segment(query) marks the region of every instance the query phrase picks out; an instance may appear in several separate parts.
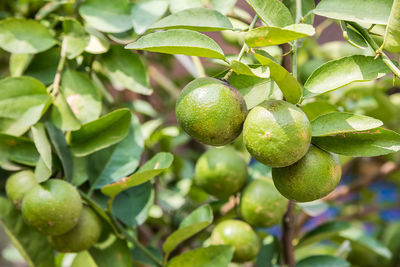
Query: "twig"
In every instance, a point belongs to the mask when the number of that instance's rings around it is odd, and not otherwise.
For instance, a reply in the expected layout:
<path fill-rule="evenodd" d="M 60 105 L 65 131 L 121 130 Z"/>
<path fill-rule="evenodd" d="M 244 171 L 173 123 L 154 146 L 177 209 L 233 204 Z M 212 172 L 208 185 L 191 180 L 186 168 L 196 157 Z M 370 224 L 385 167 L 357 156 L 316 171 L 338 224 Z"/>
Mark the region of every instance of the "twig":
<path fill-rule="evenodd" d="M 191 56 L 191 58 L 196 69 L 198 76 L 199 77 L 206 77 L 206 74 L 203 66 L 199 58 L 200 57 L 195 56 Z"/>
<path fill-rule="evenodd" d="M 293 242 L 294 232 L 294 211 L 295 205 L 294 203 L 291 199 L 288 204 L 286 213 L 284 215 L 282 223 L 283 233 L 282 239 L 283 249 L 283 263 L 290 267 L 292 267 L 295 265 L 294 250 Z"/>
<path fill-rule="evenodd" d="M 56 71 L 55 78 L 54 76 L 53 89 L 51 94 L 54 98 L 59 92 L 59 88 L 61 80 L 61 75 L 65 64 L 66 58 L 66 45 L 65 38 L 62 43 L 61 48 L 60 58 Z"/>

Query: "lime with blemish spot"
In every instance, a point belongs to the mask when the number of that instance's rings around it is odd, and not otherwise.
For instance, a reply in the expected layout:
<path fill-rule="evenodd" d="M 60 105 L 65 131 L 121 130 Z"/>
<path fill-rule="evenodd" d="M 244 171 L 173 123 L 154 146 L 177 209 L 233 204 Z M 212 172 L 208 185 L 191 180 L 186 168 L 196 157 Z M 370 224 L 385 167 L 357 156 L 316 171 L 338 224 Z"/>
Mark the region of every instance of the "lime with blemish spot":
<path fill-rule="evenodd" d="M 29 170 L 25 170 L 16 173 L 12 175 L 7 179 L 5 187 L 6 193 L 8 197 L 13 203 L 16 207 L 19 211 L 21 208 L 22 201 L 25 196 L 31 189 L 37 185 L 37 181 L 36 180 L 33 172 Z"/>
<path fill-rule="evenodd" d="M 35 228 L 40 232 L 47 235 L 61 235 L 71 230 L 78 222 L 81 215 L 82 207 L 82 203 L 81 198 L 76 188 L 67 182 L 57 179 L 52 179 L 37 185 L 24 197 L 22 204 L 22 214 L 26 222 Z"/>
<path fill-rule="evenodd" d="M 269 100 L 262 103 L 251 110 L 248 115 L 245 121 L 243 131 L 244 141 L 247 149 L 252 156 L 258 161 L 270 167 L 283 167 L 291 165 L 301 159 L 306 153 L 311 141 L 311 126 L 309 121 L 303 111 L 294 105 L 282 100 Z"/>
<path fill-rule="evenodd" d="M 240 212 L 243 219 L 253 226 L 258 227 L 269 227 L 278 223 L 279 223 L 286 210 L 288 200 L 279 193 L 274 186 L 271 179 L 255 179 L 245 187 L 242 193 L 240 203 Z"/>
<path fill-rule="evenodd" d="M 250 225 L 245 222 L 237 220 L 225 220 L 218 224 L 214 229 L 212 233 L 211 238 L 212 244 L 217 245 L 231 245 L 234 249 L 233 262 L 244 262 L 249 261 L 254 259 L 258 253 L 260 249 L 260 242 L 258 237 Z"/>
<path fill-rule="evenodd" d="M 273 180 L 276 187 L 281 194 L 287 198 L 300 202 L 307 202 L 319 199 L 326 196 L 335 189 L 339 182 L 341 177 L 341 167 L 337 156 L 333 154 L 320 149 L 318 147 L 311 145 L 306 155 L 301 160 L 290 166 L 272 169 Z"/>
<path fill-rule="evenodd" d="M 247 114 L 247 109 L 246 104 L 241 94 L 234 88 L 222 81 L 212 78 L 205 77 L 196 79 L 188 84 L 183 90 L 176 102 L 176 117 L 179 124 L 183 129 L 187 133 L 196 140 L 204 144 L 216 146 L 222 146 L 231 142 L 239 136 L 242 131 L 242 127 Z"/>
<path fill-rule="evenodd" d="M 217 148 L 211 149 L 204 153 L 198 160 L 195 167 L 195 171 L 194 182 L 207 193 L 221 199 L 225 199 L 239 191 L 245 184 L 248 178 L 247 165 L 245 161 L 237 151 L 230 147 L 223 148 Z"/>
<path fill-rule="evenodd" d="M 91 247 L 96 243 L 99 238 L 101 234 L 102 226 L 102 222 L 93 210 L 87 206 L 83 206 L 81 216 L 77 224 L 73 229 L 62 235 L 52 236 L 49 239 L 50 243 L 54 249 L 60 252 L 79 252 L 87 249 Z"/>

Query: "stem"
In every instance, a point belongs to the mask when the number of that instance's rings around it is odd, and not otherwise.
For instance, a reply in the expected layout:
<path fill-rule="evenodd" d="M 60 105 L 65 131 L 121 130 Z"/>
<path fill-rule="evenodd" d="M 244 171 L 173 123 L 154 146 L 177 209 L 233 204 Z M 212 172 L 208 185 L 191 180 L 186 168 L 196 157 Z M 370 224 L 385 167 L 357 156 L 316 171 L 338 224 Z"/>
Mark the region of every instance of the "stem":
<path fill-rule="evenodd" d="M 63 40 L 61 47 L 60 59 L 57 68 L 56 73 L 54 79 L 53 85 L 53 89 L 51 94 L 54 98 L 59 92 L 59 88 L 61 80 L 61 75 L 65 64 L 66 58 L 66 42 Z"/>
<path fill-rule="evenodd" d="M 242 47 L 236 60 L 239 61 L 240 61 L 246 51 L 248 47 L 245 42 Z M 258 19 L 258 15 L 256 14 L 253 19 L 253 20 L 250 25 L 248 29 L 248 31 L 252 30 L 254 27 Z M 233 71 L 233 69 L 230 69 L 227 73 L 223 78 L 223 80 L 228 80 L 231 75 L 232 75 Z"/>
<path fill-rule="evenodd" d="M 283 248 L 283 261 L 287 266 L 292 267 L 295 265 L 294 250 L 293 242 L 292 242 L 294 235 L 294 209 L 295 205 L 293 201 L 291 200 L 290 200 L 287 207 L 287 210 L 283 218 L 282 224 L 283 232 L 282 240 Z"/>
<path fill-rule="evenodd" d="M 382 50 L 383 47 L 379 47 L 369 34 L 367 30 L 355 22 L 349 22 L 349 21 L 345 23 L 347 23 L 357 30 L 365 39 L 373 50 L 375 51 L 377 57 L 382 55 L 382 59 L 386 65 L 390 68 L 394 75 L 400 78 L 400 70 Z"/>
<path fill-rule="evenodd" d="M 200 57 L 195 56 L 191 56 L 191 58 L 196 69 L 198 76 L 199 77 L 206 77 L 206 74 L 203 66 L 199 58 Z"/>

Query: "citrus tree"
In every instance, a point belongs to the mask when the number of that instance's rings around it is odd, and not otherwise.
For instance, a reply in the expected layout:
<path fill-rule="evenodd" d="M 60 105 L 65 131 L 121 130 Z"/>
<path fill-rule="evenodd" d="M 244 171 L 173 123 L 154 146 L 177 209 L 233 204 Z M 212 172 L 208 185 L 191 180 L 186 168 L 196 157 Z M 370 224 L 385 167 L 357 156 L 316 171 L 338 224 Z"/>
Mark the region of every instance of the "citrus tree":
<path fill-rule="evenodd" d="M 0 2 L 0 170 L 1 174 L 0 223 L 14 246 L 4 250 L 1 264 L 23 260 L 30 266 L 52 267 L 57 266 L 216 266 L 398 266 L 400 259 L 400 231 L 397 186 L 400 182 L 400 99 L 398 58 L 400 50 L 400 0 L 322 0 L 316 5 L 313 0 L 212 0 L 137 0 L 68 0 L 64 1 L 6 0 Z M 319 44 L 318 39 L 330 25 L 340 27 L 345 40 Z M 314 28 L 315 15 L 326 18 Z M 224 53 L 223 49 L 237 51 L 237 54 Z M 19 256 L 5 252 L 18 250 Z M 178 70 L 178 63 L 187 71 Z"/>

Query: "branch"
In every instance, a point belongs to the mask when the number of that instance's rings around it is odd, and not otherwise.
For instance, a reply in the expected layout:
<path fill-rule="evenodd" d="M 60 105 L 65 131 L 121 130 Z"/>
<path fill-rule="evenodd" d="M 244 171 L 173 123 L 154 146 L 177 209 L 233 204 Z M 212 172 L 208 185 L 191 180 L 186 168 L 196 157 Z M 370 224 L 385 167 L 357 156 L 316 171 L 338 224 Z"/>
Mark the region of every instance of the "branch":
<path fill-rule="evenodd" d="M 293 240 L 294 236 L 294 212 L 295 204 L 291 199 L 288 204 L 286 213 L 284 215 L 282 223 L 283 233 L 282 237 L 283 251 L 283 264 L 285 264 L 289 266 L 289 267 L 293 267 L 295 265 L 294 252 Z"/>
<path fill-rule="evenodd" d="M 66 58 L 66 43 L 64 40 L 66 39 L 64 39 L 61 46 L 60 60 L 59 61 L 54 79 L 53 85 L 53 89 L 51 94 L 54 98 L 59 92 L 59 88 L 61 80 L 61 75 L 65 64 Z"/>

